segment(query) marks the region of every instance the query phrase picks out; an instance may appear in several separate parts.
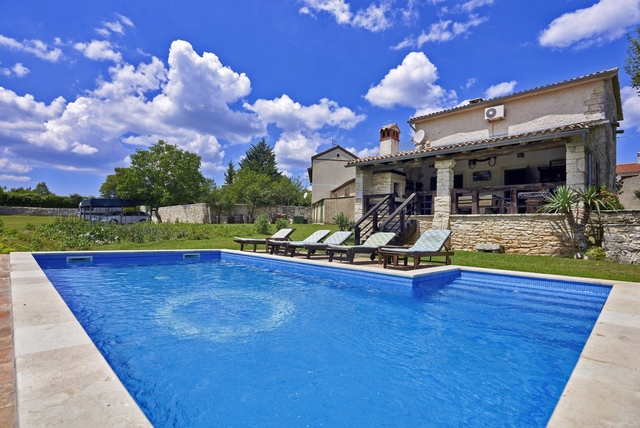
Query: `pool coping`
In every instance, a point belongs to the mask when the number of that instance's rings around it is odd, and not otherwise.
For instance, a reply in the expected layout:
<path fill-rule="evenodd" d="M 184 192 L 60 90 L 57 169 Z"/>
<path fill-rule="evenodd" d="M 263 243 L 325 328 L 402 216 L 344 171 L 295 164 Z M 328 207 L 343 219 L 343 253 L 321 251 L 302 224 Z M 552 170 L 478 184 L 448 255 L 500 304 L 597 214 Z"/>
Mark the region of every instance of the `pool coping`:
<path fill-rule="evenodd" d="M 42 271 L 31 253 L 10 253 L 10 268 L 18 423 L 21 427 L 51 425 L 70 426 L 117 426 L 148 427 L 152 426 Z M 457 271 L 477 272 L 612 286 L 611 291 L 547 426 L 632 426 L 640 419 L 640 283 L 613 281 L 455 266 L 439 266 L 409 271 L 384 270 L 372 265 L 329 263 L 322 259 L 292 259 L 260 253 L 241 252 L 236 250 L 193 249 L 189 250 L 121 251 L 116 253 L 179 253 L 201 251 L 248 255 L 266 260 L 289 261 L 351 271 L 364 272 L 407 278 Z M 72 252 L 78 254 L 106 253 L 99 252 Z M 63 252 L 47 252 L 39 254 L 57 254 Z"/>

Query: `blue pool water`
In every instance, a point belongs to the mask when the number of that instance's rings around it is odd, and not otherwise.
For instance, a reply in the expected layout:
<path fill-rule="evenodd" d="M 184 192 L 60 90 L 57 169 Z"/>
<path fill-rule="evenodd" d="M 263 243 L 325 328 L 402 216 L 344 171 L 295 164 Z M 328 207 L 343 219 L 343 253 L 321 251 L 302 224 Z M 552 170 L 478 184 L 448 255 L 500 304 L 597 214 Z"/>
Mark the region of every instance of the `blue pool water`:
<path fill-rule="evenodd" d="M 47 254 L 35 258 L 152 423 L 157 427 L 262 426 L 544 426 L 551 415 L 608 294 L 608 287 L 524 279 L 516 277 L 453 272 L 414 280 L 377 274 L 339 273 L 339 269 L 301 267 L 295 264 L 213 252 L 207 257 L 160 263 L 157 257 L 67 261 Z"/>

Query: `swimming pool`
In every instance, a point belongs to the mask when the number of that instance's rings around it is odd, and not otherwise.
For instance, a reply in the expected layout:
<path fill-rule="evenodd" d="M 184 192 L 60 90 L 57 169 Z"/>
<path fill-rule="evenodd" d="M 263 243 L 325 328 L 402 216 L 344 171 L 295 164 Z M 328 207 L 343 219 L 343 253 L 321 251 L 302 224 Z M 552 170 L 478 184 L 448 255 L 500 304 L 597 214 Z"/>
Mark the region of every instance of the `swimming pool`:
<path fill-rule="evenodd" d="M 464 424 L 473 425 L 545 425 L 581 351 L 608 292 L 608 287 L 448 270 L 438 274 L 407 277 L 351 271 L 338 275 L 339 269 L 310 265 L 302 266 L 279 260 L 210 252 L 153 265 L 158 255 L 125 259 L 117 256 L 69 259 L 50 256 L 35 256 L 74 312 L 154 424 L 196 426 L 214 419 L 221 425 L 386 425 Z M 67 274 L 77 273 L 97 286 L 88 287 Z M 153 279 L 146 287 L 131 272 Z M 122 304 L 127 311 L 115 313 L 113 308 Z M 130 295 L 138 296 L 140 300 L 126 303 Z M 185 396 L 195 397 L 195 401 L 183 402 Z M 212 307 L 222 316 L 211 317 Z M 222 285 L 225 275 L 233 282 Z M 168 337 L 179 345 L 163 342 Z M 177 349 L 177 357 L 166 353 Z M 197 370 L 184 366 L 193 362 Z M 70 264 L 72 269 L 55 269 Z M 336 282 L 326 278 L 340 276 Z"/>

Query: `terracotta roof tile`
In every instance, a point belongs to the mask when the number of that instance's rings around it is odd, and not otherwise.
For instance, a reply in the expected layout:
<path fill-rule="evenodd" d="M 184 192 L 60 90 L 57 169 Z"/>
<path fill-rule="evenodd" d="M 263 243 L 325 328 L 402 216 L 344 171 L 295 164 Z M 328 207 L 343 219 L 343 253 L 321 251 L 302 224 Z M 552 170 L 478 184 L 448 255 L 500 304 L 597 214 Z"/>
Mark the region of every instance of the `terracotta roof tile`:
<path fill-rule="evenodd" d="M 409 119 L 408 123 L 413 123 L 421 121 L 425 119 L 456 111 L 463 110 L 471 107 L 475 108 L 481 105 L 495 104 L 497 102 L 501 100 L 506 100 L 510 98 L 554 88 L 568 85 L 588 80 L 601 78 L 607 76 L 613 76 L 617 75 L 618 68 L 613 68 L 566 80 L 521 91 L 495 98 L 484 100 L 480 102 L 473 103 L 431 113 L 426 115 L 414 117 Z"/>
<path fill-rule="evenodd" d="M 621 174 L 640 174 L 640 163 L 627 163 L 623 164 L 620 164 L 616 165 L 616 174 L 620 175 Z"/>
<path fill-rule="evenodd" d="M 346 166 L 364 163 L 379 163 L 376 161 L 390 161 L 397 158 L 414 157 L 420 157 L 422 155 L 437 154 L 438 152 L 447 151 L 458 149 L 464 149 L 476 146 L 481 147 L 486 144 L 499 143 L 503 142 L 506 144 L 524 139 L 549 136 L 554 134 L 577 130 L 581 130 L 607 123 L 609 121 L 600 119 L 599 120 L 582 122 L 516 134 L 506 135 L 483 139 L 425 148 L 391 154 L 361 158 L 348 162 Z"/>

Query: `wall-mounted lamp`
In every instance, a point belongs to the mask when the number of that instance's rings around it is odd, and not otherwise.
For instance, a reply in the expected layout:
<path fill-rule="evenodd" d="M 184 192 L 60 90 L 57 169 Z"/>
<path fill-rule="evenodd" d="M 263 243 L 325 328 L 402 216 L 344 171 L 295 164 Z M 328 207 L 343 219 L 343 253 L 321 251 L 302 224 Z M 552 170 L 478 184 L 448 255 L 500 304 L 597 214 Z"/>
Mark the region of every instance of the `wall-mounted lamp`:
<path fill-rule="evenodd" d="M 525 156 L 526 155 L 522 152 L 518 153 L 517 154 L 517 158 L 524 158 Z"/>
<path fill-rule="evenodd" d="M 474 169 L 478 161 L 479 162 L 488 162 L 488 165 L 492 167 L 496 165 L 497 157 L 495 156 L 485 158 L 481 159 L 469 159 L 468 164 L 468 165 L 470 169 Z"/>

